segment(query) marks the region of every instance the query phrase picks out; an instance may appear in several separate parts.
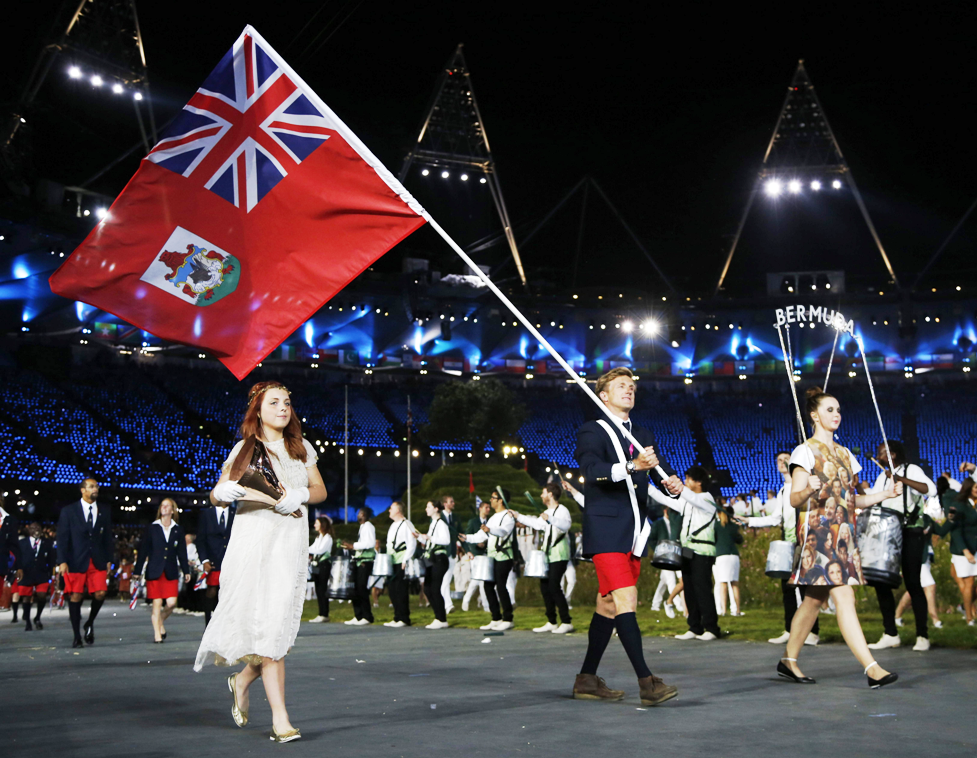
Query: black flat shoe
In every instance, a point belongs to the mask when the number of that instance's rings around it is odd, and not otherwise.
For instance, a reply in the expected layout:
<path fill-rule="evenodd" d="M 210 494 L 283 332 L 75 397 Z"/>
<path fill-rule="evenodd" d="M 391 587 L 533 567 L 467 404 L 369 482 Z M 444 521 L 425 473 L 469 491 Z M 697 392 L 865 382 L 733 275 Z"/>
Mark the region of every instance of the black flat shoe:
<path fill-rule="evenodd" d="M 165 632 L 161 634 L 162 640 L 166 640 L 167 636 L 167 632 L 166 634 Z"/>
<path fill-rule="evenodd" d="M 28 621 L 25 627 L 25 631 L 29 632 L 33 631 L 33 627 L 31 623 Z"/>
<path fill-rule="evenodd" d="M 43 630 L 43 625 L 39 619 L 38 619 L 34 621 L 34 625 L 37 630 Z"/>
<path fill-rule="evenodd" d="M 782 660 L 778 662 L 777 669 L 778 676 L 799 684 L 812 684 L 816 683 L 816 680 L 807 676 L 798 677 Z"/>
<path fill-rule="evenodd" d="M 72 648 L 83 648 L 84 644 L 83 640 L 79 637 L 74 639 L 72 644 Z"/>
<path fill-rule="evenodd" d="M 154 643 L 157 644 L 161 644 L 165 641 L 161 639 L 162 640 L 154 640 Z"/>
<path fill-rule="evenodd" d="M 898 674 L 893 672 L 888 674 L 880 679 L 874 679 L 866 673 L 874 666 L 878 666 L 877 662 L 874 661 L 865 668 L 864 672 L 867 676 L 868 684 L 871 689 L 877 689 L 895 682 L 898 680 Z"/>
<path fill-rule="evenodd" d="M 94 643 L 94 638 L 93 625 L 89 622 L 84 623 L 84 629 L 85 633 L 84 638 L 85 642 L 90 645 Z"/>

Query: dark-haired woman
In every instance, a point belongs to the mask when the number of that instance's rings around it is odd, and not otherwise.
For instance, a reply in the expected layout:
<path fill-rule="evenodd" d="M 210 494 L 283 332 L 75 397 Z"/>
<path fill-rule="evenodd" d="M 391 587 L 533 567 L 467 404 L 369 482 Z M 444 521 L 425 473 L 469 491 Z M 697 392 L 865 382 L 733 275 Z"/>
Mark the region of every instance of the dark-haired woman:
<path fill-rule="evenodd" d="M 725 616 L 727 605 L 727 594 L 730 599 L 730 616 L 744 616 L 741 609 L 739 585 L 740 565 L 740 557 L 737 545 L 743 543 L 743 537 L 729 510 L 720 507 L 717 512 L 716 537 L 716 561 L 713 571 L 715 579 L 715 601 L 720 616 Z"/>
<path fill-rule="evenodd" d="M 183 530 L 178 523 L 178 513 L 174 500 L 165 497 L 158 507 L 157 520 L 147 527 L 138 550 L 138 557 L 134 572 L 138 577 L 146 565 L 146 598 L 153 601 L 151 618 L 155 643 L 162 643 L 166 638 L 165 621 L 171 614 L 176 606 L 178 591 L 178 581 L 182 570 L 185 584 L 190 582 L 186 540 Z"/>
<path fill-rule="evenodd" d="M 443 516 L 444 504 L 440 500 L 427 502 L 426 513 L 431 520 L 427 534 L 415 534 L 416 539 L 425 545 L 424 555 L 432 564 L 427 568 L 425 585 L 431 590 L 429 596 L 435 619 L 424 628 L 435 630 L 449 627 L 446 617 L 446 605 L 442 593 L 436 590 L 441 587 L 449 566 L 448 553 L 452 540 L 449 527 Z"/>
<path fill-rule="evenodd" d="M 220 479 L 211 494 L 213 504 L 238 501 L 234 526 L 222 565 L 219 604 L 203 636 L 194 667 L 198 672 L 207 663 L 229 664 L 244 661 L 246 666 L 227 680 L 233 697 L 232 716 L 238 727 L 248 723 L 249 686 L 260 676 L 273 714 L 272 741 L 289 742 L 302 736 L 289 720 L 284 698 L 284 659 L 296 639 L 303 610 L 307 570 L 308 539 L 307 504 L 324 501 L 327 492 L 316 467 L 317 456 L 311 445 L 303 438 L 298 416 L 293 410 L 289 391 L 280 383 L 271 381 L 254 384 L 240 431 L 242 438 L 225 461 Z M 277 478 L 285 488 L 285 495 L 274 507 L 244 499 L 248 492 L 229 476 L 239 454 L 246 455 L 260 441 L 267 451 Z"/>
<path fill-rule="evenodd" d="M 950 535 L 951 558 L 957 584 L 961 594 L 967 626 L 974 626 L 974 578 L 977 574 L 977 504 L 977 483 L 970 476 L 963 480 L 960 493 L 950 490 L 945 490 L 941 502 L 947 518 L 943 524 L 933 523 L 932 532 L 941 536 Z"/>
<path fill-rule="evenodd" d="M 826 485 L 837 477 L 842 483 L 849 482 L 849 487 L 843 494 L 845 507 L 863 509 L 901 494 L 902 484 L 881 492 L 862 495 L 856 494 L 857 475 L 862 469 L 850 451 L 835 442 L 835 435 L 841 423 L 840 403 L 833 397 L 813 387 L 807 394 L 805 409 L 814 434 L 805 443 L 796 447 L 790 457 L 791 486 L 790 503 L 798 512 L 798 535 L 804 548 L 800 564 L 790 579 L 790 584 L 807 586 L 806 596 L 794 616 L 785 655 L 777 665 L 778 674 L 797 683 L 815 683 L 801 672 L 797 660 L 804 642 L 811 630 L 823 603 L 830 596 L 835 605 L 839 627 L 847 644 L 862 666 L 871 687 L 876 688 L 895 682 L 898 677 L 882 668 L 872 657 L 858 619 L 851 579 L 844 580 L 844 568 L 830 557 L 824 566 L 815 566 L 808 541 L 811 531 L 819 528 L 825 505 L 831 494 Z M 856 568 L 861 564 L 854 536 L 846 547 Z"/>
<path fill-rule="evenodd" d="M 707 490 L 712 478 L 702 466 L 692 466 L 686 473 L 684 485 L 678 485 L 678 498 L 670 498 L 654 488 L 649 488 L 649 494 L 661 504 L 682 515 L 681 544 L 683 549 L 682 566 L 682 577 L 689 630 L 685 633 L 677 635 L 675 639 L 713 641 L 721 636 L 712 588 L 712 571 L 716 556 L 716 535 L 717 508 L 714 498 Z"/>
<path fill-rule="evenodd" d="M 309 623 L 323 623 L 329 621 L 329 603 L 328 588 L 332 562 L 331 561 L 334 544 L 333 527 L 332 520 L 325 516 L 321 516 L 314 521 L 314 529 L 316 538 L 309 548 L 310 563 L 313 567 L 314 579 L 318 608 L 318 615 Z"/>

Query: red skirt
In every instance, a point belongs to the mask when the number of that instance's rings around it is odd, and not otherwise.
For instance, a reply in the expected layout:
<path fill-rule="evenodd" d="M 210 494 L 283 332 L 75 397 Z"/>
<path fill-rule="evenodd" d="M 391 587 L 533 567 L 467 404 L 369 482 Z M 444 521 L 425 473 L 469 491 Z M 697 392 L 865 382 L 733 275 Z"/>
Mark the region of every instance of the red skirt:
<path fill-rule="evenodd" d="M 44 583 L 33 586 L 29 586 L 14 584 L 11 589 L 13 594 L 18 594 L 22 597 L 30 597 L 36 592 L 40 594 L 47 594 L 49 587 L 49 583 Z"/>
<path fill-rule="evenodd" d="M 213 570 L 208 573 L 206 581 L 206 587 L 220 587 L 220 570 Z"/>
<path fill-rule="evenodd" d="M 147 600 L 174 598 L 178 596 L 178 579 L 166 579 L 164 574 L 160 578 L 153 580 L 146 580 Z"/>

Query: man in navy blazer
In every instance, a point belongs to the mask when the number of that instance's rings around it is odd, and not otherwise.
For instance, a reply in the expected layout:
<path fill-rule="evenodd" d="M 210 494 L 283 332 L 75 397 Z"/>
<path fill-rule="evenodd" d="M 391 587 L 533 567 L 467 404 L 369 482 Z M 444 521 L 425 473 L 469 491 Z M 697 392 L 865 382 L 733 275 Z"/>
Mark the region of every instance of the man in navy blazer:
<path fill-rule="evenodd" d="M 213 611 L 216 606 L 220 579 L 221 564 L 228 545 L 235 512 L 234 505 L 213 506 L 203 509 L 198 520 L 197 539 L 196 544 L 199 557 L 207 574 L 206 596 L 209 602 L 205 605 L 205 627 L 209 622 Z"/>
<path fill-rule="evenodd" d="M 575 455 L 584 479 L 583 554 L 593 559 L 599 585 L 596 609 L 590 626 L 588 651 L 573 690 L 575 699 L 621 700 L 625 691 L 611 690 L 596 674 L 601 657 L 615 629 L 638 677 L 642 705 L 657 705 L 676 696 L 677 688 L 667 685 L 648 669 L 643 653 L 640 629 L 636 620 L 637 594 L 636 584 L 650 529 L 647 525 L 645 502 L 649 472 L 657 485 L 663 483 L 654 468 L 659 465 L 668 476 L 664 486 L 676 486 L 679 482 L 672 469 L 655 453 L 653 433 L 631 424 L 630 413 L 634 406 L 636 387 L 631 371 L 626 368 L 617 368 L 599 377 L 595 391 L 616 422 L 606 418 L 585 423 L 579 430 Z M 643 448 L 643 452 L 624 436 L 620 427 L 627 429 Z"/>
<path fill-rule="evenodd" d="M 19 542 L 20 567 L 23 574 L 13 589 L 14 594 L 22 605 L 26 631 L 32 631 L 35 625 L 38 630 L 44 629 L 40 618 L 47 599 L 55 557 L 53 541 L 43 537 L 40 523 L 34 522 L 28 526 L 28 536 L 22 537 Z M 30 609 L 32 601 L 36 603 L 36 614 L 32 625 Z"/>
<path fill-rule="evenodd" d="M 17 579 L 20 580 L 19 555 L 18 526 L 17 518 L 3 509 L 4 499 L 0 493 L 0 583 L 9 572 L 13 572 Z"/>
<path fill-rule="evenodd" d="M 81 500 L 64 507 L 60 513 L 57 531 L 57 558 L 60 572 L 65 578 L 65 592 L 68 596 L 69 616 L 74 634 L 73 647 L 83 647 L 81 635 L 81 608 L 83 596 L 86 586 L 92 597 L 90 615 L 84 626 L 86 643 L 94 643 L 94 621 L 104 601 L 107 587 L 107 574 L 114 556 L 114 539 L 109 508 L 99 508 L 97 502 L 99 483 L 93 478 L 87 478 L 80 483 Z"/>

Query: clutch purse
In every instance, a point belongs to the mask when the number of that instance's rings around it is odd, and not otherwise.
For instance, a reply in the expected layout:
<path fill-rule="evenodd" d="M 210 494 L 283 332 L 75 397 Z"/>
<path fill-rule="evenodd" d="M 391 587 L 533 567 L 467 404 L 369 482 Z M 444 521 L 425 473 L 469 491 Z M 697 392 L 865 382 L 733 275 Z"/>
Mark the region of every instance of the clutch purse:
<path fill-rule="evenodd" d="M 229 477 L 245 489 L 247 493 L 243 500 L 259 503 L 274 507 L 285 495 L 285 490 L 274 471 L 269 454 L 262 442 L 252 435 L 247 439 L 232 466 Z M 301 512 L 297 511 L 291 515 L 301 518 Z"/>

